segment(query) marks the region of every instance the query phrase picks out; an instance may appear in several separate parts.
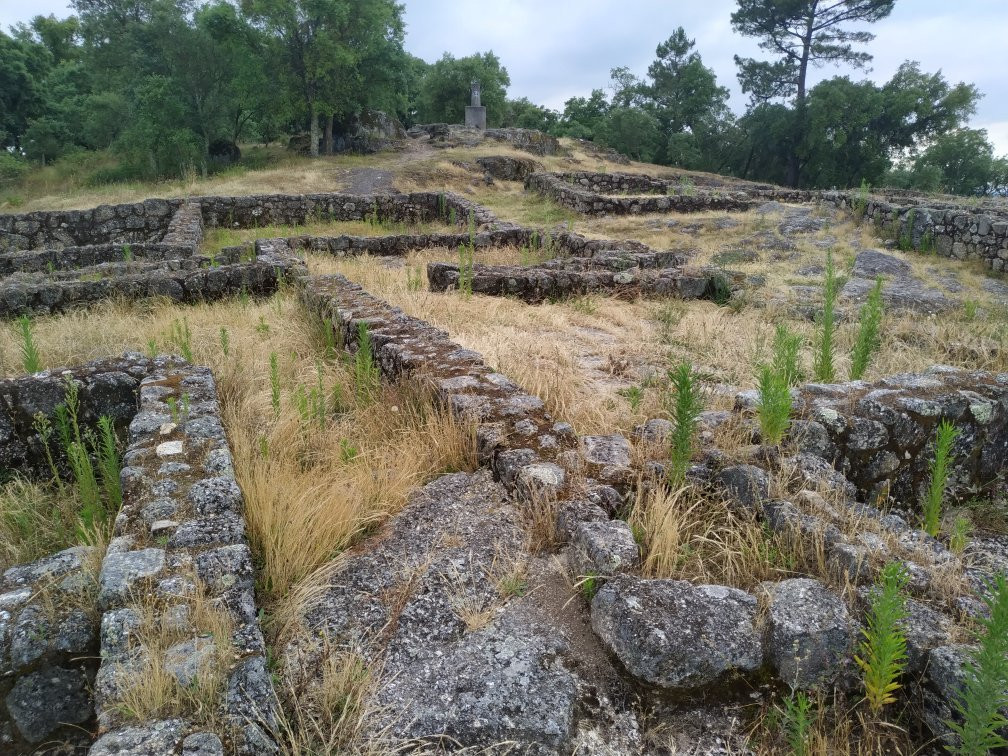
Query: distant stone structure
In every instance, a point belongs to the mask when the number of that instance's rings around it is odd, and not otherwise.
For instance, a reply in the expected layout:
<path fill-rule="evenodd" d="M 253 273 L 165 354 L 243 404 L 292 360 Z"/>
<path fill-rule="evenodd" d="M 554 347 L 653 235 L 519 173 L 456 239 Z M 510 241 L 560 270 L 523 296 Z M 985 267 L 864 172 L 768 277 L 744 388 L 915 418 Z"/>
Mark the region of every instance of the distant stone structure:
<path fill-rule="evenodd" d="M 471 104 L 465 108 L 465 126 L 485 131 L 487 126 L 486 107 L 481 105 L 481 88 L 479 80 L 473 80 L 471 83 Z"/>

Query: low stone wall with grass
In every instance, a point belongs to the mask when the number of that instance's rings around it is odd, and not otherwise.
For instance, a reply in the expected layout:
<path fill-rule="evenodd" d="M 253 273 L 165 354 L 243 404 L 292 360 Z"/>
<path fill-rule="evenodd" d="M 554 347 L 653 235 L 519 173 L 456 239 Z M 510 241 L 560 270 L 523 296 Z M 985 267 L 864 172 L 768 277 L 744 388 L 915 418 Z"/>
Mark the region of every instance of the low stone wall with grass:
<path fill-rule="evenodd" d="M 562 489 L 567 477 L 555 461 L 560 454 L 576 446 L 576 439 L 569 425 L 554 422 L 540 399 L 529 395 L 504 376 L 491 370 L 478 354 L 462 348 L 444 332 L 419 319 L 411 317 L 366 293 L 362 288 L 341 276 L 320 276 L 305 281 L 304 296 L 307 307 L 330 323 L 350 349 L 371 348 L 376 363 L 386 378 L 415 377 L 430 383 L 436 397 L 460 417 L 477 424 L 477 444 L 481 463 L 491 466 L 510 491 L 519 485 L 531 490 L 542 484 Z M 366 333 L 366 343 L 360 343 Z"/>
<path fill-rule="evenodd" d="M 32 375 L 0 381 L 0 478 L 7 479 L 18 473 L 45 480 L 52 474 L 40 430 L 44 430 L 37 419 L 40 414 L 49 420 L 49 450 L 58 469 L 66 473 L 65 454 L 54 424 L 57 406 L 66 403 L 67 391 L 71 381 L 76 388 L 76 397 L 79 404 L 78 421 L 82 428 L 95 428 L 100 417 L 107 416 L 113 421 L 117 433 L 122 437 L 137 408 L 137 393 L 141 380 L 151 371 L 153 362 L 142 355 L 130 354 L 123 357 L 97 361 L 84 366 L 46 371 Z"/>
<path fill-rule="evenodd" d="M 142 202 L 117 205 L 103 205 L 87 210 L 55 211 L 38 211 L 17 215 L 0 215 L 0 251 L 70 247 L 114 242 L 125 243 L 160 242 L 168 230 L 175 212 L 183 201 L 175 199 L 149 199 Z"/>
<path fill-rule="evenodd" d="M 674 297 L 684 299 L 712 298 L 718 285 L 714 278 L 718 274 L 672 268 L 649 269 L 636 267 L 621 270 L 591 269 L 579 270 L 564 266 L 489 266 L 477 264 L 467 273 L 471 276 L 467 280 L 472 292 L 485 295 L 513 297 L 532 304 L 561 300 L 583 295 L 602 294 L 626 299 Z M 431 291 L 440 292 L 460 289 L 460 267 L 456 264 L 434 262 L 427 265 L 427 276 Z"/>
<path fill-rule="evenodd" d="M 254 228 L 267 225 L 303 225 L 311 222 L 372 220 L 376 223 L 394 222 L 399 223 L 454 222 L 459 228 L 466 228 L 471 214 L 476 229 L 498 223 L 496 216 L 486 208 L 451 192 L 417 192 L 408 194 L 380 195 L 355 195 L 328 193 L 297 195 L 257 195 L 226 197 L 209 196 L 190 198 L 190 202 L 201 205 L 204 226 L 210 228 Z"/>
<path fill-rule="evenodd" d="M 995 208 L 972 209 L 965 204 L 959 205 L 929 202 L 929 198 L 921 198 L 916 201 L 901 198 L 898 202 L 892 202 L 869 195 L 862 195 L 855 191 L 843 192 L 823 192 L 824 202 L 834 205 L 874 224 L 882 234 L 894 240 L 902 249 L 914 249 L 960 260 L 979 260 L 996 272 L 1005 272 L 1008 259 L 1008 210 L 999 211 Z"/>
<path fill-rule="evenodd" d="M 203 239 L 203 225 L 202 208 L 199 201 L 185 201 L 175 212 L 161 243 L 196 251 Z"/>
<path fill-rule="evenodd" d="M 994 482 L 1001 473 L 1008 458 L 1008 376 L 947 367 L 935 367 L 922 375 L 895 375 L 871 384 L 856 382 L 832 385 L 808 384 L 799 391 L 802 419 L 792 431 L 802 448 L 829 461 L 855 485 L 860 495 L 869 500 L 887 494 L 909 509 L 917 508 L 929 483 L 937 426 L 947 420 L 960 430 L 953 452 L 956 474 L 949 492 L 954 496 L 964 496 Z"/>
<path fill-rule="evenodd" d="M 273 751 L 274 698 L 255 601 L 252 558 L 245 535 L 242 494 L 234 478 L 231 456 L 221 419 L 214 381 L 208 367 L 161 366 L 141 382 L 139 409 L 132 420 L 122 473 L 123 503 L 99 577 L 98 603 L 103 613 L 101 629 L 101 663 L 95 686 L 98 720 L 103 734 L 92 749 L 91 755 L 188 752 L 260 754 Z"/>
<path fill-rule="evenodd" d="M 625 197 L 592 191 L 569 182 L 561 174 L 537 173 L 526 178 L 525 188 L 547 197 L 561 205 L 582 214 L 592 216 L 675 212 L 686 213 L 716 210 L 731 211 L 742 211 L 751 209 L 756 202 L 743 192 L 725 191 L 708 191 L 671 194 L 667 196 L 649 196 Z M 659 180 L 642 177 L 632 180 L 633 185 L 649 188 L 634 191 L 655 191 L 654 187 Z M 674 182 L 667 182 L 670 189 L 676 186 Z M 606 185 L 615 186 L 619 184 L 606 181 Z M 597 174 L 604 177 L 609 174 Z"/>

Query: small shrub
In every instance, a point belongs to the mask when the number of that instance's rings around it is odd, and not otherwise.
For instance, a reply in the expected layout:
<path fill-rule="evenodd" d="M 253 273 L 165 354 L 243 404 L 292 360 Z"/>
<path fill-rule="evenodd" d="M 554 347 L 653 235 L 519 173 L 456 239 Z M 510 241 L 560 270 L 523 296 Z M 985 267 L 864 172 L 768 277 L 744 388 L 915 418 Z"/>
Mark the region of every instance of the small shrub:
<path fill-rule="evenodd" d="M 924 528 L 931 536 L 935 537 L 939 534 L 941 515 L 946 486 L 949 474 L 949 465 L 953 446 L 959 434 L 959 430 L 949 420 L 943 420 L 939 425 L 937 431 L 934 457 L 931 463 L 931 473 L 930 484 L 926 494 L 923 508 L 924 522 Z"/>
<path fill-rule="evenodd" d="M 788 386 L 794 386 L 801 382 L 804 378 L 799 367 L 799 357 L 802 341 L 801 335 L 793 332 L 783 322 L 776 326 L 773 350 L 773 370 L 785 380 Z"/>
<path fill-rule="evenodd" d="M 972 531 L 972 524 L 969 519 L 962 517 L 957 517 L 954 522 L 952 528 L 952 532 L 949 538 L 949 549 L 955 553 L 960 554 L 964 551 L 967 544 L 969 535 Z"/>
<path fill-rule="evenodd" d="M 866 699 L 872 712 L 877 716 L 884 706 L 895 701 L 894 693 L 900 687 L 898 679 L 904 668 L 906 659 L 906 638 L 900 626 L 906 615 L 904 589 L 909 579 L 905 569 L 901 564 L 893 562 L 887 565 L 880 574 L 869 607 L 866 626 L 862 630 L 863 639 L 855 661 L 862 670 Z"/>
<path fill-rule="evenodd" d="M 97 456 L 100 475 L 106 499 L 117 512 L 122 504 L 122 494 L 120 480 L 121 467 L 117 447 L 117 442 L 112 421 L 108 416 L 101 416 L 98 422 L 99 433 L 98 437 Z"/>
<path fill-rule="evenodd" d="M 684 361 L 669 373 L 669 387 L 671 394 L 666 400 L 668 411 L 674 424 L 670 439 L 670 462 L 668 476 L 670 482 L 675 486 L 683 481 L 691 459 L 693 450 L 693 442 L 698 418 L 703 408 L 703 404 L 691 365 Z"/>
<path fill-rule="evenodd" d="M 409 266 L 406 271 L 407 275 L 407 290 L 411 292 L 423 291 L 423 273 L 421 268 L 417 266 Z"/>
<path fill-rule="evenodd" d="M 856 220 L 860 222 L 864 218 L 867 208 L 868 199 L 870 191 L 870 184 L 863 178 L 854 201 L 853 211 Z"/>
<path fill-rule="evenodd" d="M 790 388 L 784 375 L 775 371 L 771 365 L 763 365 L 760 370 L 758 385 L 758 395 L 757 414 L 764 442 L 773 445 L 780 444 L 789 426 L 792 407 Z"/>
<path fill-rule="evenodd" d="M 474 252 L 473 247 L 460 244 L 458 249 L 459 265 L 458 289 L 464 298 L 468 298 L 472 296 L 473 290 Z"/>
<path fill-rule="evenodd" d="M 1008 707 L 1008 579 L 1003 573 L 998 575 L 985 602 L 989 611 L 989 617 L 978 619 L 983 631 L 976 640 L 977 644 L 968 661 L 966 683 L 956 707 L 963 723 L 949 722 L 959 738 L 951 750 L 960 756 L 981 756 L 1008 747 L 1008 741 L 997 733 L 1008 724 L 1001 711 Z"/>
<path fill-rule="evenodd" d="M 881 345 L 881 327 L 884 311 L 882 296 L 883 279 L 879 276 L 865 304 L 860 310 L 858 331 L 855 340 L 852 353 L 850 376 L 852 380 L 858 380 L 863 377 L 872 359 Z"/>
<path fill-rule="evenodd" d="M 806 756 L 809 751 L 809 738 L 814 720 L 811 716 L 812 702 L 808 695 L 802 691 L 792 691 L 791 695 L 783 700 L 783 708 L 778 708 L 778 714 L 788 746 L 793 756 Z"/>
<path fill-rule="evenodd" d="M 23 315 L 18 318 L 18 325 L 20 332 L 20 349 L 23 373 L 32 374 L 39 372 L 42 368 L 42 363 L 40 354 L 34 339 L 31 320 L 27 315 Z"/>
<path fill-rule="evenodd" d="M 963 303 L 964 311 L 963 310 L 964 319 L 971 322 L 976 320 L 978 314 L 979 304 L 976 300 L 968 299 Z"/>
<path fill-rule="evenodd" d="M 816 381 L 828 383 L 835 379 L 834 358 L 834 339 L 836 327 L 835 318 L 835 307 L 840 285 L 831 251 L 827 257 L 823 288 L 823 309 L 818 322 L 818 329 L 816 347 L 813 362 L 813 372 Z"/>
<path fill-rule="evenodd" d="M 226 359 L 229 355 L 230 347 L 230 338 L 228 330 L 224 327 L 220 327 L 220 343 L 222 354 Z"/>
<path fill-rule="evenodd" d="M 182 356 L 187 362 L 194 363 L 191 340 L 191 332 L 186 318 L 173 320 L 170 333 L 170 341 L 179 349 Z"/>
<path fill-rule="evenodd" d="M 643 397 L 643 392 L 641 388 L 637 386 L 633 386 L 619 390 L 618 393 L 626 398 L 633 413 L 635 413 L 639 410 Z"/>

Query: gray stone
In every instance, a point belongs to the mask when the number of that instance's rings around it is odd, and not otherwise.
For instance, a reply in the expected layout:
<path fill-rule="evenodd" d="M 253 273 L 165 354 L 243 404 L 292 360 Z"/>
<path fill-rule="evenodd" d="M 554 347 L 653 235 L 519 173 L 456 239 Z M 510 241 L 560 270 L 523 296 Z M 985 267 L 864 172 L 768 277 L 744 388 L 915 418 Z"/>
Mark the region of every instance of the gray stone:
<path fill-rule="evenodd" d="M 195 682 L 200 674 L 213 667 L 216 654 L 216 645 L 213 638 L 203 637 L 197 637 L 172 646 L 165 651 L 164 664 L 165 670 L 174 676 L 182 687 L 189 687 Z"/>
<path fill-rule="evenodd" d="M 47 667 L 19 678 L 6 698 L 7 707 L 21 736 L 30 743 L 39 743 L 51 735 L 63 725 L 81 724 L 88 721 L 94 714 L 93 706 L 87 688 L 87 681 L 81 671 L 56 667 Z"/>
<path fill-rule="evenodd" d="M 852 272 L 853 276 L 872 279 L 880 275 L 885 276 L 903 277 L 911 274 L 912 268 L 908 263 L 896 256 L 873 249 L 861 250 L 856 256 Z"/>
<path fill-rule="evenodd" d="M 731 504 L 743 510 L 751 510 L 757 507 L 769 498 L 769 477 L 763 469 L 752 465 L 744 464 L 727 467 L 720 471 L 716 478 L 717 482 L 724 491 Z"/>
<path fill-rule="evenodd" d="M 216 734 L 207 732 L 193 734 L 186 737 L 182 744 L 182 756 L 224 756 L 224 748 L 220 739 Z"/>
<path fill-rule="evenodd" d="M 836 684 L 850 671 L 855 640 L 855 626 L 843 601 L 818 580 L 795 578 L 766 586 L 770 596 L 766 643 L 767 654 L 782 682 L 796 689 L 827 688 Z"/>
<path fill-rule="evenodd" d="M 575 528 L 571 554 L 572 566 L 577 576 L 590 575 L 608 575 L 627 572 L 635 568 L 639 563 L 639 548 L 627 523 L 621 520 L 598 521 L 582 522 Z"/>
<path fill-rule="evenodd" d="M 586 461 L 590 464 L 606 466 L 625 467 L 629 466 L 631 457 L 631 448 L 627 439 L 618 433 L 604 436 L 582 436 L 581 441 L 582 453 Z"/>
<path fill-rule="evenodd" d="M 667 580 L 647 580 L 618 577 L 606 583 L 592 601 L 592 627 L 603 642 L 634 676 L 646 682 L 674 690 L 687 691 L 712 685 L 733 673 L 753 672 L 762 666 L 764 655 L 762 643 L 756 628 L 757 601 L 753 596 L 738 589 L 711 585 L 696 586 L 685 581 Z"/>
<path fill-rule="evenodd" d="M 89 752 L 89 756 L 164 756 L 175 753 L 179 745 L 183 742 L 186 726 L 180 718 L 147 723 L 143 725 L 127 727 L 102 735 Z"/>
<path fill-rule="evenodd" d="M 217 515 L 227 512 L 240 512 L 242 499 L 240 489 L 232 476 L 222 476 L 205 479 L 197 482 L 189 489 L 188 500 L 194 505 L 196 514 L 200 516 Z"/>
<path fill-rule="evenodd" d="M 541 462 L 523 466 L 517 476 L 517 488 L 523 495 L 533 498 L 542 496 L 547 498 L 557 496 L 566 484 L 566 473 L 563 468 L 553 463 Z"/>
<path fill-rule="evenodd" d="M 29 564 L 12 567 L 4 572 L 4 584 L 11 587 L 33 584 L 44 578 L 50 579 L 60 577 L 72 571 L 80 569 L 92 551 L 92 547 L 82 546 L 75 546 L 40 559 Z"/>
<path fill-rule="evenodd" d="M 466 636 L 439 656 L 406 668 L 400 676 L 381 691 L 379 703 L 390 710 L 382 716 L 383 723 L 394 717 L 393 732 L 401 737 L 438 740 L 445 735 L 460 746 L 488 746 L 506 741 L 515 743 L 526 753 L 553 753 L 563 748 L 573 734 L 577 681 L 562 661 L 566 645 L 551 628 L 541 627 L 522 616 L 505 615 L 489 625 Z M 546 746 L 548 751 L 535 750 Z"/>
<path fill-rule="evenodd" d="M 99 581 L 99 605 L 107 609 L 127 601 L 131 592 L 135 590 L 140 582 L 154 577 L 165 565 L 165 550 L 156 548 L 148 548 L 141 550 L 107 554 L 103 563 Z"/>

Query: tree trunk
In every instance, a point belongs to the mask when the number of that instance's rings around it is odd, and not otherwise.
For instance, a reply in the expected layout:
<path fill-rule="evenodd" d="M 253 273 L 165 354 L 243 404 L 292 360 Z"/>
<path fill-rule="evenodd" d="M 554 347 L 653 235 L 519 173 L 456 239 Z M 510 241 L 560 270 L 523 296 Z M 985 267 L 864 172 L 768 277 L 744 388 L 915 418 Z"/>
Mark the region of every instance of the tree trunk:
<path fill-rule="evenodd" d="M 323 151 L 325 155 L 333 155 L 333 133 L 334 115 L 327 115 L 325 118 L 324 141 L 324 149 Z"/>
<path fill-rule="evenodd" d="M 316 105 L 313 101 L 310 105 L 310 122 L 309 126 L 310 132 L 310 156 L 317 158 L 319 155 L 319 118 L 316 107 Z"/>

